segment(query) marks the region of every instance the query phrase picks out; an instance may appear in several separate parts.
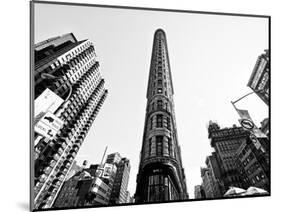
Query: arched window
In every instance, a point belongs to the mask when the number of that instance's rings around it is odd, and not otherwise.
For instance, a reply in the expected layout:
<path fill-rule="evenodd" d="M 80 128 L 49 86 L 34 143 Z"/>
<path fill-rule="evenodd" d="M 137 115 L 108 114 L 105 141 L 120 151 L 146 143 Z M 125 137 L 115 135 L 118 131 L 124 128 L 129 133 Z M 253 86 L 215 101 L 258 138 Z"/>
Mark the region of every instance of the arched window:
<path fill-rule="evenodd" d="M 152 102 L 151 107 L 151 111 L 154 110 L 154 104 L 156 103 Z"/>
<path fill-rule="evenodd" d="M 171 130 L 171 124 L 170 117 L 167 117 L 167 129 L 170 130 Z"/>
<path fill-rule="evenodd" d="M 150 119 L 150 130 L 154 129 L 153 128 L 153 115 Z"/>
<path fill-rule="evenodd" d="M 156 136 L 156 155 L 158 155 L 159 156 L 163 154 L 163 147 L 162 149 L 163 145 L 163 136 Z"/>
<path fill-rule="evenodd" d="M 173 155 L 172 146 L 172 139 L 170 138 L 168 138 L 168 147 L 169 155 L 172 156 L 173 156 L 172 153 Z"/>
<path fill-rule="evenodd" d="M 163 107 L 163 101 L 161 100 L 157 100 L 157 109 L 162 109 Z"/>
<path fill-rule="evenodd" d="M 149 153 L 149 156 L 153 155 L 152 154 L 152 138 L 150 138 L 149 141 L 149 151 L 148 149 Z"/>
<path fill-rule="evenodd" d="M 161 94 L 163 90 L 161 89 L 163 88 L 158 88 L 157 91 L 158 95 L 160 92 Z"/>
<path fill-rule="evenodd" d="M 158 128 L 163 127 L 163 115 L 162 114 L 158 114 L 156 117 L 156 127 Z"/>

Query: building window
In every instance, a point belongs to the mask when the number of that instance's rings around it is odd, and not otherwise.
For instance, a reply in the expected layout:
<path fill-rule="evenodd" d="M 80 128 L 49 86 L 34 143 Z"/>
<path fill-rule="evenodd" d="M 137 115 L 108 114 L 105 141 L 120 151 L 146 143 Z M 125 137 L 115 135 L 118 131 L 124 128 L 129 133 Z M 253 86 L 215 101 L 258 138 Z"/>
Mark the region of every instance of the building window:
<path fill-rule="evenodd" d="M 158 88 L 157 91 L 158 95 L 160 93 L 162 93 L 162 88 Z"/>
<path fill-rule="evenodd" d="M 256 176 L 256 180 L 259 181 L 260 181 L 260 178 L 257 174 Z"/>
<path fill-rule="evenodd" d="M 168 146 L 169 154 L 171 157 L 173 153 L 172 144 L 172 139 L 170 138 L 168 138 Z"/>
<path fill-rule="evenodd" d="M 159 114 L 156 116 L 156 127 L 158 128 L 163 127 L 163 115 Z"/>
<path fill-rule="evenodd" d="M 162 79 L 158 79 L 157 84 L 158 86 L 162 86 Z"/>
<path fill-rule="evenodd" d="M 171 126 L 170 117 L 167 117 L 167 129 L 170 130 L 171 128 Z"/>
<path fill-rule="evenodd" d="M 164 175 L 158 175 L 160 174 L 156 175 L 149 176 L 148 185 L 148 201 L 165 201 L 170 200 L 177 199 L 177 194 L 174 193 L 174 190 L 171 182 L 170 182 L 168 177 Z"/>
<path fill-rule="evenodd" d="M 161 155 L 163 154 L 163 147 L 162 149 L 163 144 L 162 146 L 163 140 L 163 136 L 156 136 L 156 155 L 160 156 Z"/>
<path fill-rule="evenodd" d="M 151 111 L 154 110 L 154 102 L 152 102 L 151 109 Z"/>
<path fill-rule="evenodd" d="M 158 72 L 158 77 L 161 78 L 162 78 L 162 72 Z"/>
<path fill-rule="evenodd" d="M 158 109 L 162 109 L 163 107 L 163 101 L 161 100 L 157 100 L 157 107 Z"/>
<path fill-rule="evenodd" d="M 150 157 L 152 154 L 152 138 L 150 138 L 149 141 L 149 146 L 148 153 Z"/>
<path fill-rule="evenodd" d="M 154 129 L 153 128 L 153 115 L 150 120 L 150 130 Z"/>

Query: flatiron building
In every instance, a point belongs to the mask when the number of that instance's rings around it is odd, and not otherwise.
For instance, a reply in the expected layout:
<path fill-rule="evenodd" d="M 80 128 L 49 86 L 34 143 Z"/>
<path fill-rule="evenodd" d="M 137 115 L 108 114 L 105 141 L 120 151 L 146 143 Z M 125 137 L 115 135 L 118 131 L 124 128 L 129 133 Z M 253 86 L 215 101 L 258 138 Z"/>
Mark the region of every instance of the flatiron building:
<path fill-rule="evenodd" d="M 173 98 L 174 93 L 167 45 L 166 34 L 161 28 L 155 31 L 154 37 L 147 91 L 147 101 L 145 122 L 139 168 L 137 178 L 137 184 L 135 198 L 135 203 L 158 202 L 184 200 L 188 198 L 185 175 L 182 163 L 180 147 L 178 141 Z"/>

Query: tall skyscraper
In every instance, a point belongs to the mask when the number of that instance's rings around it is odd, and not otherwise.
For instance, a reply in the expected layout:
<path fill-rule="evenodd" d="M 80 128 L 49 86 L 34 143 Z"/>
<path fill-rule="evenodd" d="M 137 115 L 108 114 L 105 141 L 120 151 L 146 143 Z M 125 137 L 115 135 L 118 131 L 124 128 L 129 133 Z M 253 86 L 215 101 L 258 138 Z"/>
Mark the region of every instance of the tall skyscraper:
<path fill-rule="evenodd" d="M 212 155 L 211 155 L 207 157 L 205 162 L 206 164 L 206 168 L 201 168 L 201 175 L 203 183 L 202 182 L 203 186 L 202 186 L 206 194 L 206 197 L 209 198 L 218 198 L 223 196 L 222 189 L 223 191 L 223 185 L 221 179 L 221 171 L 217 160 L 217 156 L 215 152 L 213 152 Z"/>
<path fill-rule="evenodd" d="M 116 165 L 117 169 L 116 175 L 115 175 L 110 198 L 110 204 L 120 204 L 127 203 L 127 191 L 129 179 L 130 170 L 131 166 L 130 165 L 130 161 L 126 158 L 122 158 L 120 154 L 117 152 L 108 155 L 106 161 L 107 163 L 111 163 Z"/>
<path fill-rule="evenodd" d="M 52 38 L 36 44 L 34 48 L 35 67 L 34 74 L 34 129 L 35 133 L 34 138 L 35 143 L 34 154 L 35 164 L 34 177 L 34 208 L 50 208 L 53 204 L 56 197 L 84 140 L 84 139 L 92 124 L 107 95 L 107 91 L 104 87 L 104 79 L 101 78 L 99 67 L 93 43 L 88 40 L 78 41 L 72 33 Z"/>
<path fill-rule="evenodd" d="M 120 153 L 116 152 L 117 153 L 114 153 L 107 155 L 106 162 L 107 163 L 117 164 L 121 161 L 122 157 L 121 157 Z"/>
<path fill-rule="evenodd" d="M 258 148 L 249 137 L 247 140 L 243 142 L 237 151 L 236 156 L 237 154 L 236 160 L 238 169 L 243 177 L 243 181 L 246 185 L 247 188 L 252 186 L 264 189 L 270 192 L 270 172 L 269 147 L 268 138 L 258 138 L 262 148 Z"/>
<path fill-rule="evenodd" d="M 265 49 L 265 53 L 261 54 L 258 58 L 255 65 L 251 75 L 249 81 L 247 85 L 268 105 L 269 103 L 269 78 L 270 64 L 269 51 Z"/>
<path fill-rule="evenodd" d="M 166 34 L 161 28 L 155 31 L 149 76 L 147 94 L 147 103 L 142 148 L 140 156 L 140 161 L 137 179 L 137 184 L 135 198 L 135 203 L 155 202 L 179 200 L 183 200 L 188 198 L 185 175 L 182 163 L 180 147 L 178 143 L 176 122 L 175 117 L 173 97 L 174 93 L 167 45 Z"/>

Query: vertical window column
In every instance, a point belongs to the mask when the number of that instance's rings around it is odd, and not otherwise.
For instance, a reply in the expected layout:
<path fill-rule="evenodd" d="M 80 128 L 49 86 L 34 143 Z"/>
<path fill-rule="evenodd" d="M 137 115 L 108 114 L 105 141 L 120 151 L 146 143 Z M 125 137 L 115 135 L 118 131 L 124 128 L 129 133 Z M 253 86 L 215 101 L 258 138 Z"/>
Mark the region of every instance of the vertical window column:
<path fill-rule="evenodd" d="M 157 116 L 156 114 L 156 127 L 158 128 L 162 128 L 163 126 L 163 115 L 162 114 L 158 114 Z"/>
<path fill-rule="evenodd" d="M 151 140 L 151 145 L 150 156 L 155 156 L 156 154 L 156 141 L 155 137 L 152 137 Z"/>
<path fill-rule="evenodd" d="M 154 129 L 153 128 L 153 124 L 154 120 L 153 122 L 154 116 L 151 116 L 150 120 L 150 124 L 149 127 L 150 125 L 150 130 Z"/>
<path fill-rule="evenodd" d="M 163 154 L 163 136 L 156 136 L 156 155 L 158 156 L 162 156 Z"/>
<path fill-rule="evenodd" d="M 165 136 L 164 135 L 163 142 L 163 156 L 169 156 L 169 149 L 168 138 Z"/>

